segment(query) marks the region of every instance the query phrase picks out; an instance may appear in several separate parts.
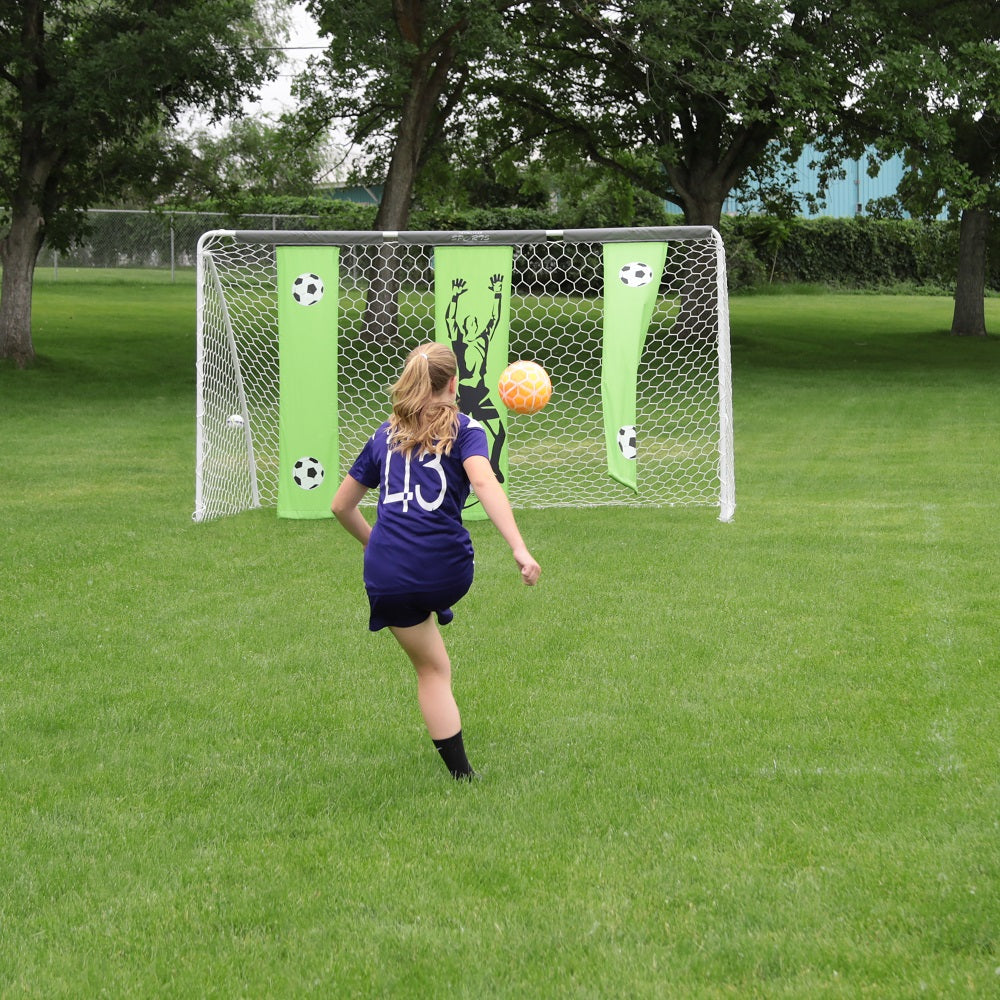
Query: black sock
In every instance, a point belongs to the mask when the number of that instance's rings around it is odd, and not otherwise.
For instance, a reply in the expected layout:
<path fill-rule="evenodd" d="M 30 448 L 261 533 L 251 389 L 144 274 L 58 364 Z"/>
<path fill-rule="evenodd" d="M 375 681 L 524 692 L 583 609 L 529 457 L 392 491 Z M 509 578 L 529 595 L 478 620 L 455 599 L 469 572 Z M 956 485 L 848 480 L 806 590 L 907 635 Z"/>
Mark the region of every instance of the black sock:
<path fill-rule="evenodd" d="M 463 738 L 461 729 L 454 735 L 445 739 L 434 739 L 433 743 L 453 777 L 457 779 L 470 778 L 474 773 L 466 755 Z"/>

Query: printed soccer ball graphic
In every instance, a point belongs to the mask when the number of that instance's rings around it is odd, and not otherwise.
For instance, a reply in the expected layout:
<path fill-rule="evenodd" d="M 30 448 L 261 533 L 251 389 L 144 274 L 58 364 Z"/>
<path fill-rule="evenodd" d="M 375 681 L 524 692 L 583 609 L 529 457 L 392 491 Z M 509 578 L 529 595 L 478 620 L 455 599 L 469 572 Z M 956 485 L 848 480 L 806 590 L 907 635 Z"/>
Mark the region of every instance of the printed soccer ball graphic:
<path fill-rule="evenodd" d="M 649 283 L 653 277 L 653 270 L 649 265 L 639 262 L 631 262 L 622 266 L 619 272 L 619 278 L 622 283 L 629 287 L 641 287 Z"/>
<path fill-rule="evenodd" d="M 636 431 L 634 426 L 626 425 L 620 428 L 617 434 L 617 444 L 623 456 L 627 459 L 633 460 L 637 457 L 636 440 Z"/>
<path fill-rule="evenodd" d="M 325 471 L 322 465 L 317 459 L 310 457 L 302 457 L 293 466 L 293 478 L 297 486 L 305 490 L 312 490 L 316 488 L 323 482 Z"/>
<path fill-rule="evenodd" d="M 513 412 L 521 414 L 529 414 L 538 412 L 549 402 L 552 391 L 551 381 L 545 370 L 535 362 L 520 360 L 509 365 L 501 375 L 498 386 L 499 394 L 504 405 Z"/>
<path fill-rule="evenodd" d="M 324 286 L 322 280 L 318 275 L 311 273 L 305 273 L 300 275 L 294 280 L 292 290 L 293 297 L 298 304 L 305 306 L 316 305 L 322 298 L 324 293 Z"/>

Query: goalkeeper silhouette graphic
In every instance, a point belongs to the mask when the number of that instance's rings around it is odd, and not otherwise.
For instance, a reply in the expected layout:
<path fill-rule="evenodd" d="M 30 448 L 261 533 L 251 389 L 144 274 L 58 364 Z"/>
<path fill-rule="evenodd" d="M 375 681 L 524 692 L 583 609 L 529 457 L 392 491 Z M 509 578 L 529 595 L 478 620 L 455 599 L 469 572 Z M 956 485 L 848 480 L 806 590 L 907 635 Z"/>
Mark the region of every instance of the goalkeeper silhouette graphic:
<path fill-rule="evenodd" d="M 493 294 L 493 304 L 489 318 L 481 329 L 479 317 L 469 313 L 460 318 L 458 309 L 460 297 L 468 291 L 466 280 L 459 278 L 452 280 L 452 295 L 445 314 L 446 329 L 458 364 L 458 389 L 460 410 L 485 426 L 491 441 L 490 463 L 499 482 L 503 482 L 500 460 L 506 433 L 500 413 L 491 399 L 486 376 L 490 342 L 502 316 L 503 274 L 493 274 L 489 282 L 489 289 Z"/>

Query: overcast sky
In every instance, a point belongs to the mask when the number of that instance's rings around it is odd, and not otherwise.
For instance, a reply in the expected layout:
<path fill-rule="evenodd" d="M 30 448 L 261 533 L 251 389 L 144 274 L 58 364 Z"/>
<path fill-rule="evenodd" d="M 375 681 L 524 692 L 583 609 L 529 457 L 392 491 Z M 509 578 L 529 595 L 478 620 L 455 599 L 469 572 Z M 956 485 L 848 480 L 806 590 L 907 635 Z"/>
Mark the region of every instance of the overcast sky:
<path fill-rule="evenodd" d="M 259 100 L 248 102 L 245 106 L 248 113 L 254 116 L 267 115 L 275 120 L 283 112 L 295 107 L 290 90 L 294 78 L 304 67 L 309 56 L 318 54 L 322 47 L 315 22 L 306 12 L 303 3 L 296 3 L 290 6 L 290 36 L 286 44 L 285 61 L 281 68 L 279 78 L 263 86 Z M 182 129 L 207 128 L 207 121 L 204 116 L 196 112 L 191 112 L 182 119 Z"/>
<path fill-rule="evenodd" d="M 286 60 L 280 71 L 280 77 L 264 88 L 260 101 L 249 104 L 247 109 L 254 114 L 268 114 L 274 117 L 294 106 L 291 96 L 291 84 L 294 77 L 304 66 L 309 56 L 317 54 L 321 46 L 315 22 L 306 12 L 303 3 L 295 3 L 290 10 L 290 37 L 287 43 Z"/>

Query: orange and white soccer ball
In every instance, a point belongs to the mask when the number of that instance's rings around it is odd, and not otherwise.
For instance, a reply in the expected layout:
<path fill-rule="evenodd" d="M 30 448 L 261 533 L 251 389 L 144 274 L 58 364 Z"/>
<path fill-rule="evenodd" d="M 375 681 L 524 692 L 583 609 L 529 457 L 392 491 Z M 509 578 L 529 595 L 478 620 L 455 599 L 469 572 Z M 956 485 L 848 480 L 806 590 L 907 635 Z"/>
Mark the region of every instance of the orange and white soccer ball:
<path fill-rule="evenodd" d="M 498 387 L 500 397 L 505 406 L 514 413 L 529 414 L 538 412 L 549 402 L 552 392 L 551 380 L 545 370 L 538 363 L 531 361 L 519 360 L 508 366 L 501 375 Z"/>

